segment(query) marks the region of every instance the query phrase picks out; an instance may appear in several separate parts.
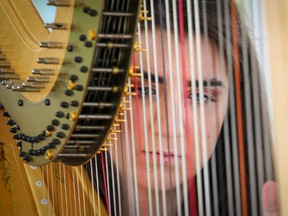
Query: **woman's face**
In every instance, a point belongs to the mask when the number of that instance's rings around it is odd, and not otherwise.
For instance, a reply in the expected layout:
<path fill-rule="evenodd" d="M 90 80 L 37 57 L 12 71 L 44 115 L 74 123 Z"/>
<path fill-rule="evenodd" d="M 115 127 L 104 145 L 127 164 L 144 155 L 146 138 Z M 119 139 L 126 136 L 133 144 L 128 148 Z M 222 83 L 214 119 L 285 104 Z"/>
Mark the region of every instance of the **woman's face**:
<path fill-rule="evenodd" d="M 122 177 L 132 175 L 131 179 L 135 180 L 134 170 L 137 170 L 137 181 L 139 186 L 147 187 L 149 181 L 152 189 L 156 187 L 161 188 L 163 184 L 166 190 L 170 188 L 170 182 L 174 189 L 178 180 L 181 185 L 183 181 L 183 172 L 186 166 L 187 179 L 192 179 L 196 173 L 196 163 L 198 159 L 200 169 L 205 165 L 213 152 L 228 108 L 228 96 L 229 84 L 225 64 L 222 68 L 218 48 L 210 42 L 206 43 L 201 36 L 200 49 L 202 54 L 197 53 L 195 37 L 192 42 L 194 46 L 193 53 L 189 53 L 189 41 L 186 37 L 183 45 L 177 42 L 179 47 L 179 64 L 178 68 L 174 37 L 170 42 L 172 50 L 168 52 L 168 41 L 166 31 L 164 31 L 164 39 L 161 38 L 160 31 L 156 29 L 155 41 L 157 46 L 153 47 L 152 33 L 150 31 L 147 44 L 142 33 L 143 43 L 142 47 L 147 48 L 147 52 L 142 53 L 142 60 L 140 60 L 139 54 L 135 54 L 133 62 L 136 66 L 143 65 L 139 70 L 143 72 L 143 81 L 140 77 L 132 78 L 131 82 L 134 86 L 134 90 L 139 95 L 133 97 L 130 106 L 133 111 L 126 113 L 127 121 L 127 128 L 122 126 L 123 156 L 118 146 L 118 169 Z M 184 60 L 180 54 L 181 48 L 185 52 Z M 199 85 L 201 81 L 203 85 L 203 90 L 201 94 Z M 192 83 L 196 83 L 196 91 L 192 90 Z M 161 179 L 161 169 L 164 174 L 164 182 Z M 154 78 L 158 78 L 158 89 Z M 151 83 L 149 84 L 149 73 L 151 73 Z M 193 100 L 197 102 L 193 108 Z M 157 62 L 157 67 L 154 61 L 154 57 Z M 202 70 L 202 82 L 200 74 Z M 178 84 L 179 78 L 181 85 Z"/>

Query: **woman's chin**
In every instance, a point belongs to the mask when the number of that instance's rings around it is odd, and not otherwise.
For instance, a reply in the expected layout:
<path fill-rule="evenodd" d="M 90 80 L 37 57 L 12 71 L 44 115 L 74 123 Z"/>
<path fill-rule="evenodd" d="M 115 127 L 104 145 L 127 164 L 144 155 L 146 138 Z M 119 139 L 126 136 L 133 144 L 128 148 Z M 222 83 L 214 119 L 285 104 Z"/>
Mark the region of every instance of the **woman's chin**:
<path fill-rule="evenodd" d="M 195 172 L 190 172 L 189 174 L 185 173 L 185 174 L 179 170 L 175 172 L 175 167 L 173 167 L 173 172 L 172 169 L 169 173 L 169 169 L 164 169 L 164 172 L 161 172 L 160 167 L 157 167 L 157 172 L 152 169 L 151 169 L 148 177 L 147 172 L 148 171 L 143 171 L 139 170 L 138 175 L 138 186 L 149 189 L 149 188 L 154 191 L 169 191 L 173 190 L 180 189 L 181 185 L 183 185 L 183 179 L 187 179 L 190 180 L 195 176 Z"/>

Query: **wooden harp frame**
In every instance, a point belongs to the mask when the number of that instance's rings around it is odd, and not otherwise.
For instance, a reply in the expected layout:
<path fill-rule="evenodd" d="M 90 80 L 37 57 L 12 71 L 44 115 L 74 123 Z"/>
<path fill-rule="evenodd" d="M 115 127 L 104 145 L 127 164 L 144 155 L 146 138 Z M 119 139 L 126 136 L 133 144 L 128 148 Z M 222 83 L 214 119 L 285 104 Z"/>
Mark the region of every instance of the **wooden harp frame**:
<path fill-rule="evenodd" d="M 278 190 L 279 194 L 279 203 L 281 211 L 281 215 L 288 215 L 288 209 L 287 205 L 288 195 L 288 180 L 287 163 L 287 158 L 288 148 L 287 141 L 288 121 L 285 120 L 288 119 L 288 98 L 284 96 L 288 93 L 287 82 L 288 78 L 286 69 L 287 65 L 288 47 L 288 27 L 287 23 L 288 19 L 288 2 L 284 0 L 280 0 L 276 2 L 265 0 L 266 18 L 268 36 L 269 40 L 268 44 L 269 48 L 270 71 L 271 71 L 273 95 L 274 122 L 273 123 L 275 135 L 274 139 L 275 141 L 275 152 L 276 172 L 276 176 L 279 186 Z"/>

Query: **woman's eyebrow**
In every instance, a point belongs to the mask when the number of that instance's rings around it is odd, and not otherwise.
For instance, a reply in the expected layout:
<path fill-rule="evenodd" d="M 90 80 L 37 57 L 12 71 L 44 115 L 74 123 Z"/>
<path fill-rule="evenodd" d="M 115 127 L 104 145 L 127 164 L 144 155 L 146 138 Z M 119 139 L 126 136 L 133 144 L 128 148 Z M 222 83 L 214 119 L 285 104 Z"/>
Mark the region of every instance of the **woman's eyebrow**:
<path fill-rule="evenodd" d="M 224 83 L 221 81 L 215 78 L 213 78 L 209 80 L 203 80 L 202 82 L 204 87 L 224 87 Z M 145 80 L 147 80 L 149 79 L 149 75 L 150 73 L 151 80 L 154 84 L 156 81 L 156 75 L 152 73 L 146 72 L 148 71 L 143 71 L 143 76 Z M 157 78 L 158 78 L 158 82 L 162 84 L 164 83 L 164 77 L 158 75 Z M 200 83 L 200 81 L 198 80 L 194 80 L 196 88 L 198 88 Z M 192 87 L 192 81 L 191 80 L 187 81 L 187 87 Z M 138 73 L 140 73 L 140 70 L 137 70 Z"/>
<path fill-rule="evenodd" d="M 225 87 L 224 83 L 221 81 L 215 78 L 213 78 L 209 80 L 202 80 L 203 86 L 206 87 Z M 200 84 L 200 81 L 198 80 L 193 81 L 189 80 L 191 81 L 187 81 L 187 85 L 188 87 L 192 87 L 192 82 L 196 82 L 195 83 L 196 88 L 198 88 Z"/>
<path fill-rule="evenodd" d="M 155 83 L 156 81 L 156 75 L 152 73 L 146 72 L 148 71 L 143 71 L 143 76 L 145 80 L 148 80 L 149 79 L 149 75 L 150 73 L 151 81 Z M 158 78 L 158 82 L 162 84 L 164 83 L 164 79 L 163 77 L 158 75 L 157 78 Z M 139 70 L 138 72 L 140 72 Z"/>

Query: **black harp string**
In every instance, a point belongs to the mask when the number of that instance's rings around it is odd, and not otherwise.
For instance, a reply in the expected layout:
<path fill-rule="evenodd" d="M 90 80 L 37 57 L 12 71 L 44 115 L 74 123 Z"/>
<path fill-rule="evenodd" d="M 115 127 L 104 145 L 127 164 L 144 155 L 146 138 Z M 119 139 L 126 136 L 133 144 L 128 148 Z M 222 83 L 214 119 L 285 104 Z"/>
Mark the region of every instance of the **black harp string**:
<path fill-rule="evenodd" d="M 218 187 L 219 181 L 217 177 L 218 176 L 219 176 L 217 164 L 216 151 L 215 149 L 211 156 L 211 171 L 213 190 L 213 215 L 218 216 L 219 214 L 219 204 L 218 206 L 219 200 L 219 195 L 218 191 L 219 191 Z M 215 43 L 210 42 L 212 47 L 212 58 L 211 60 L 212 64 L 212 68 L 214 77 L 216 77 L 216 73 L 218 69 L 216 69 L 216 51 L 214 50 L 219 50 Z M 216 115 L 215 119 L 216 125 L 219 125 L 220 120 L 219 118 L 219 114 L 220 110 L 218 106 L 216 106 L 215 109 Z M 220 71 L 222 71 L 221 65 L 220 67 Z M 220 138 L 216 137 L 216 141 L 217 140 Z M 207 84 L 209 85 L 212 83 L 211 82 Z M 216 126 L 214 129 L 217 130 Z M 217 13 L 219 12 L 216 9 Z M 209 43 L 209 41 L 205 42 L 208 43 Z M 206 15 L 208 14 L 206 13 L 205 13 Z M 222 79 L 222 77 L 219 78 Z"/>
<path fill-rule="evenodd" d="M 245 110 L 246 116 L 243 117 L 247 120 L 246 128 L 247 138 L 246 142 L 248 145 L 248 149 L 249 175 L 249 184 L 250 190 L 249 190 L 251 205 L 254 207 L 251 209 L 252 213 L 251 215 L 259 215 L 258 210 L 257 196 L 258 194 L 256 190 L 256 169 L 254 161 L 253 162 L 255 153 L 254 151 L 258 152 L 256 147 L 260 144 L 261 147 L 260 126 L 259 112 L 260 108 L 258 102 L 259 98 L 257 94 L 259 92 L 257 76 L 256 78 L 255 75 L 256 70 L 255 68 L 256 64 L 256 59 L 252 55 L 250 60 L 252 65 L 250 69 L 252 72 L 252 77 L 251 77 L 253 84 L 254 92 L 251 99 L 251 89 L 248 75 L 249 71 L 248 61 L 249 59 L 247 51 L 249 42 L 243 30 L 244 27 L 242 22 L 239 27 L 241 30 L 242 36 L 240 36 L 242 39 L 241 43 L 242 47 L 243 57 L 243 70 L 244 84 L 245 94 L 244 98 L 245 102 Z M 254 120 L 255 124 L 253 129 L 252 121 L 252 117 Z M 259 165 L 257 169 L 258 172 L 261 168 Z M 256 134 L 252 133 L 253 130 L 256 131 Z M 255 108 L 252 112 L 252 105 Z M 253 9 L 249 12 L 253 13 Z M 250 36 L 254 38 L 254 34 Z M 254 113 L 253 117 L 250 114 Z M 252 23 L 254 21 L 252 18 Z M 264 183 L 259 183 L 262 185 Z M 256 149 L 254 150 L 255 145 Z"/>
<path fill-rule="evenodd" d="M 226 172 L 225 174 L 224 169 L 219 169 L 218 172 L 220 177 L 219 178 L 219 182 L 227 182 L 227 196 L 228 212 L 232 213 L 234 208 L 233 201 L 233 195 L 232 189 L 233 191 L 232 174 L 231 159 L 230 155 L 229 155 L 225 153 L 225 166 Z M 226 68 L 225 64 L 223 32 L 224 32 L 223 25 L 222 23 L 224 22 L 222 15 L 224 13 L 223 9 L 221 5 L 221 0 L 217 0 L 216 3 L 217 19 L 218 37 L 218 41 L 215 42 L 218 43 L 220 60 L 220 70 L 225 70 Z M 218 144 L 223 142 L 225 147 L 221 147 L 224 149 L 220 149 L 220 151 L 227 152 L 231 152 L 230 141 L 230 137 L 228 131 L 228 117 L 226 116 L 223 123 L 222 133 L 224 133 L 224 137 L 222 139 L 220 136 L 220 140 Z M 223 190 L 223 188 L 219 187 L 219 191 Z M 218 163 L 221 163 L 222 161 L 217 160 Z M 230 173 L 230 175 L 227 174 Z M 220 200 L 219 203 L 221 203 Z"/>

